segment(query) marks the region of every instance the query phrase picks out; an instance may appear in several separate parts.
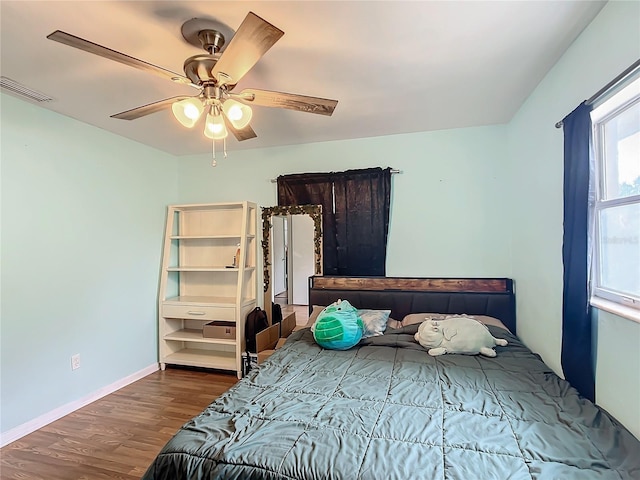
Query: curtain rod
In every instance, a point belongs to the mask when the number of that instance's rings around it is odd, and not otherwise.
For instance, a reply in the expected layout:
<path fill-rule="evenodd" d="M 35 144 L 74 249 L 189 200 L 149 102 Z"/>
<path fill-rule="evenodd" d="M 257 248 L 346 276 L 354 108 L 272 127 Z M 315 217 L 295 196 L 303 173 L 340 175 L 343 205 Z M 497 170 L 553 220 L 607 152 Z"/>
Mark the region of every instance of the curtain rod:
<path fill-rule="evenodd" d="M 402 172 L 401 170 L 395 169 L 391 169 L 391 174 L 401 174 Z M 270 182 L 273 183 L 277 183 L 277 179 L 271 179 Z"/>
<path fill-rule="evenodd" d="M 588 105 L 592 104 L 610 91 L 614 87 L 624 79 L 632 75 L 636 70 L 640 68 L 640 59 L 639 59 L 626 69 L 620 74 L 589 98 L 585 103 Z M 560 129 L 563 125 L 563 120 L 556 122 L 555 127 Z"/>

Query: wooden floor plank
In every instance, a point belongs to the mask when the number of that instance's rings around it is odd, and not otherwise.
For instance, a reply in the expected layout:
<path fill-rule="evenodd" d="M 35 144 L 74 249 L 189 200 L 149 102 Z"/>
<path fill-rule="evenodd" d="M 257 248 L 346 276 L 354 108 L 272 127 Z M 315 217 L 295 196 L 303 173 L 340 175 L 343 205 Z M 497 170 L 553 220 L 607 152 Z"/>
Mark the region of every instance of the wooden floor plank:
<path fill-rule="evenodd" d="M 0 480 L 100 480 L 105 479 L 138 480 L 165 443 L 172 437 L 181 426 L 204 409 L 216 398 L 237 382 L 236 375 L 194 369 L 169 368 L 152 374 L 62 418 L 0 449 Z"/>

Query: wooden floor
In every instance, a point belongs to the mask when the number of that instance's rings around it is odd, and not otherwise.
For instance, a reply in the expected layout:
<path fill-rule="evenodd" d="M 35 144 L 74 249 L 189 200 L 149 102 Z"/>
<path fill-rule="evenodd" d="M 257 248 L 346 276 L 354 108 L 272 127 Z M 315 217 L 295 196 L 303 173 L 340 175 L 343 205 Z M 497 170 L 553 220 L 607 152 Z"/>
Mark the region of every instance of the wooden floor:
<path fill-rule="evenodd" d="M 282 310 L 283 316 L 287 315 L 294 312 L 296 313 L 296 321 L 297 325 L 304 325 L 308 322 L 309 314 L 308 305 L 298 305 L 288 304 L 287 302 L 286 291 L 282 294 L 276 295 L 274 298 L 274 302 L 280 304 Z"/>
<path fill-rule="evenodd" d="M 0 479 L 81 480 L 121 479 L 126 480 L 139 480 L 161 448 L 185 422 L 200 412 L 217 397 L 238 381 L 235 374 L 214 373 L 202 371 L 173 368 L 168 368 L 164 372 L 158 371 L 42 428 L 0 449 Z"/>
<path fill-rule="evenodd" d="M 295 312 L 296 314 L 296 325 L 305 325 L 308 321 L 309 316 L 308 311 L 308 307 L 306 306 L 291 305 L 287 305 L 282 307 L 282 312 L 284 317 L 290 313 Z"/>

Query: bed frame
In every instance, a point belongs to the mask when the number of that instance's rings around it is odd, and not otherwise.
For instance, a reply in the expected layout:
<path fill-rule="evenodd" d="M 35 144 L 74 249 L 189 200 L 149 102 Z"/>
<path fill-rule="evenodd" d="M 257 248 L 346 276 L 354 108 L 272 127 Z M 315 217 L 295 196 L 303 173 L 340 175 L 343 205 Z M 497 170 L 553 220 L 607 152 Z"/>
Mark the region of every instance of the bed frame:
<path fill-rule="evenodd" d="M 314 305 L 326 306 L 339 299 L 348 300 L 355 308 L 382 309 L 391 309 L 390 317 L 401 321 L 405 315 L 412 313 L 441 313 L 479 315 L 488 315 L 499 319 L 516 335 L 516 317 L 514 284 L 512 279 L 504 278 L 426 278 L 380 277 L 312 276 L 309 280 L 309 312 L 311 313 Z"/>

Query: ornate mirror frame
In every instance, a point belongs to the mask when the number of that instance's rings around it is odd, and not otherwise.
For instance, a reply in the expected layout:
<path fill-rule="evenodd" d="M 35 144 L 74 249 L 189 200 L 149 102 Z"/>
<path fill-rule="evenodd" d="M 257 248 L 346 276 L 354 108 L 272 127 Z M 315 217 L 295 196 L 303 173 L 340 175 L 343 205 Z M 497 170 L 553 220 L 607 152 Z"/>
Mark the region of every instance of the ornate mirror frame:
<path fill-rule="evenodd" d="M 272 268 L 271 257 L 271 237 L 272 217 L 274 216 L 306 214 L 310 216 L 314 223 L 314 270 L 316 275 L 322 275 L 322 209 L 321 205 L 301 205 L 297 206 L 284 206 L 262 207 L 262 239 L 263 261 L 263 289 L 265 296 L 265 300 L 264 307 L 271 320 L 271 272 Z"/>

